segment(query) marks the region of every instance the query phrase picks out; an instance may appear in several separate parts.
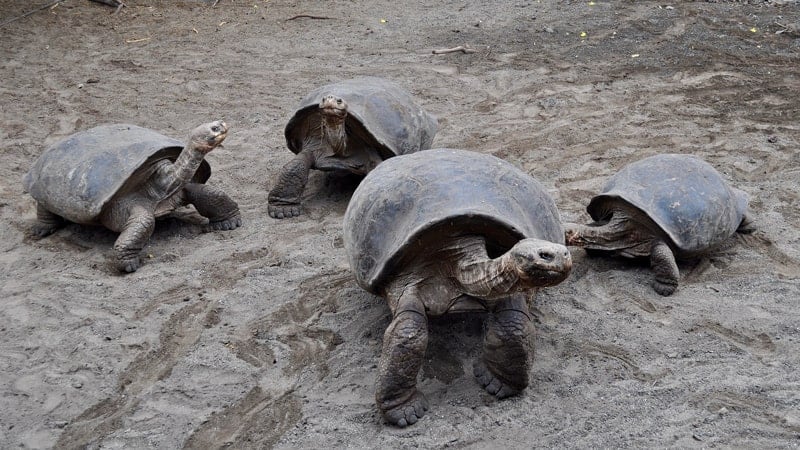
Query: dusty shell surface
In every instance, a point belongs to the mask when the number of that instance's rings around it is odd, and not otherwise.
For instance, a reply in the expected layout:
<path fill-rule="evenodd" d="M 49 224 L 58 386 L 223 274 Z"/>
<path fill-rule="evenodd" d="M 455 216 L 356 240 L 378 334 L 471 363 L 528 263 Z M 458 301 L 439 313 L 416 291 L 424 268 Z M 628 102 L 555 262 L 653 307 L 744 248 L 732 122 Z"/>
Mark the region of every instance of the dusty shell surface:
<path fill-rule="evenodd" d="M 175 160 L 184 147 L 183 143 L 150 130 L 128 124 L 107 124 L 80 131 L 53 145 L 43 152 L 23 178 L 23 185 L 27 193 L 48 210 L 68 220 L 79 223 L 96 224 L 104 206 L 125 186 L 129 189 L 136 189 L 150 172 L 147 167 L 162 159 Z M 203 161 L 194 179 L 205 183 L 211 172 L 207 162 Z"/>
<path fill-rule="evenodd" d="M 96 2 L 70 0 L 0 27 L 4 51 L 0 66 L 0 135 L 3 141 L 0 187 L 0 448 L 182 448 L 501 447 L 793 447 L 800 441 L 800 307 L 800 152 L 800 40 L 791 26 L 800 21 L 797 5 L 772 2 L 440 2 L 220 0 L 214 8 L 199 2 L 129 0 L 119 14 Z M 415 426 L 400 430 L 385 426 L 374 404 L 375 367 L 389 314 L 385 301 L 360 290 L 349 271 L 341 236 L 342 219 L 354 182 L 313 172 L 303 202 L 309 214 L 293 220 L 272 220 L 266 212 L 266 196 L 278 171 L 293 155 L 286 148 L 282 130 L 300 100 L 315 86 L 367 74 L 393 79 L 441 121 L 434 146 L 464 148 L 504 158 L 544 183 L 567 221 L 589 221 L 583 207 L 613 173 L 633 160 L 663 152 L 698 154 L 749 195 L 759 231 L 681 268 L 681 289 L 668 299 L 649 289 L 650 268 L 586 257 L 576 249 L 571 278 L 541 292 L 536 301 L 536 352 L 531 386 L 521 397 L 497 402 L 472 381 L 471 364 L 480 347 L 480 317 L 462 316 L 431 323 L 430 346 L 419 381 L 434 408 Z M 207 158 L 215 171 L 210 180 L 238 201 L 246 224 L 238 230 L 203 234 L 201 217 L 188 208 L 158 223 L 139 272 L 116 275 L 107 256 L 117 235 L 97 227 L 70 226 L 39 242 L 24 236 L 34 217 L 34 201 L 22 192 L 21 178 L 44 148 L 81 129 L 108 122 L 134 123 L 170 136 L 184 136 L 189 125 L 219 118 L 232 126 L 227 140 Z M 0 23 L 34 8 L 31 2 L 0 0 Z M 433 54 L 432 50 L 468 45 L 476 52 Z"/>
<path fill-rule="evenodd" d="M 297 153 L 302 149 L 302 143 L 311 129 L 318 128 L 321 117 L 319 113 L 319 103 L 324 96 L 331 95 L 342 98 L 348 105 L 348 115 L 346 127 L 363 127 L 364 136 L 369 136 L 375 146 L 377 151 L 383 158 L 410 153 L 430 148 L 438 127 L 438 120 L 419 107 L 410 93 L 390 80 L 378 77 L 359 77 L 317 87 L 301 101 L 298 110 L 286 125 L 285 133 L 287 145 L 292 152 Z"/>
<path fill-rule="evenodd" d="M 501 253 L 507 251 L 521 239 L 534 238 L 564 244 L 564 233 L 557 208 L 552 198 L 538 181 L 508 162 L 490 155 L 457 149 L 433 149 L 390 159 L 381 164 L 362 181 L 351 197 L 343 221 L 343 242 L 354 278 L 365 290 L 380 295 L 383 287 L 398 275 L 397 271 L 407 267 L 408 258 L 430 251 L 432 246 L 441 246 L 443 240 L 470 233 L 484 236 L 492 252 Z"/>
<path fill-rule="evenodd" d="M 716 245 L 731 237 L 739 227 L 747 211 L 748 197 L 746 193 L 731 186 L 713 166 L 695 156 L 678 154 L 660 154 L 636 161 L 624 167 L 607 181 L 600 194 L 592 198 L 586 210 L 595 221 L 603 220 L 613 206 L 627 204 L 651 220 L 654 227 L 664 233 L 675 247 L 681 251 L 695 253 L 703 251 Z"/>

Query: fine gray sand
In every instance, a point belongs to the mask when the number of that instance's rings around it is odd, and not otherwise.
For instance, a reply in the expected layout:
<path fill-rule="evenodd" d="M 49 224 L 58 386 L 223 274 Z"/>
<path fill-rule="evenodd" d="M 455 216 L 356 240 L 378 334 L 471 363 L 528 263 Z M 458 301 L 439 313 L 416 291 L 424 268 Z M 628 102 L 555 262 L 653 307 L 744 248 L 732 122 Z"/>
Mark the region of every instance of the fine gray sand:
<path fill-rule="evenodd" d="M 198 1 L 126 0 L 128 6 L 112 16 L 113 8 L 84 0 L 69 0 L 0 27 L 0 139 L 0 448 L 532 448 L 706 447 L 795 448 L 800 444 L 800 83 L 800 4 L 795 2 L 551 1 L 445 2 L 222 0 L 214 7 Z M 681 264 L 680 289 L 671 297 L 659 297 L 649 286 L 652 276 L 646 264 L 591 257 L 574 248 L 574 270 L 563 284 L 542 290 L 534 301 L 536 357 L 530 386 L 521 396 L 497 402 L 474 381 L 470 369 L 481 348 L 481 315 L 451 316 L 431 322 L 430 343 L 419 385 L 432 403 L 428 416 L 406 430 L 386 426 L 374 403 L 374 385 L 383 332 L 391 317 L 384 301 L 361 290 L 352 279 L 342 245 L 342 218 L 356 181 L 314 171 L 303 199 L 307 215 L 282 221 L 269 218 L 266 199 L 278 171 L 291 157 L 282 130 L 304 93 L 322 84 L 364 74 L 394 79 L 441 121 L 434 146 L 470 149 L 504 158 L 540 180 L 554 197 L 565 221 L 589 221 L 583 208 L 611 174 L 631 161 L 662 152 L 696 154 L 715 166 L 733 185 L 749 193 L 757 230 L 702 258 Z M 107 122 L 135 123 L 183 140 L 197 124 L 220 118 L 232 126 L 228 140 L 208 157 L 214 171 L 210 180 L 239 202 L 245 226 L 233 231 L 203 233 L 203 218 L 187 207 L 158 223 L 140 271 L 122 276 L 113 269 L 111 251 L 116 235 L 104 229 L 71 225 L 38 242 L 26 235 L 35 218 L 35 203 L 22 189 L 21 178 L 45 147 L 79 130 Z M 0 0 L 0 23 L 48 2 Z M 431 50 L 468 45 L 476 52 L 434 55 Z"/>

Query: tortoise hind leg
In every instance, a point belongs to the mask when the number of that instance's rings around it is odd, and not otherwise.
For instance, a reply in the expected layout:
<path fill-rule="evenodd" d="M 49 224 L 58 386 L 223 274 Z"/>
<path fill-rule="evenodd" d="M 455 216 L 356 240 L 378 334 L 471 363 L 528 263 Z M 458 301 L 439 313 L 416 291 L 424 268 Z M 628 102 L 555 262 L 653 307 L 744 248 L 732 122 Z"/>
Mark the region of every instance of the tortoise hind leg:
<path fill-rule="evenodd" d="M 304 150 L 299 153 L 288 163 L 282 168 L 277 181 L 268 195 L 268 212 L 271 217 L 279 219 L 294 217 L 302 214 L 302 210 L 300 204 L 300 200 L 308 180 L 309 172 L 313 165 L 314 161 L 314 157 L 310 150 Z"/>
<path fill-rule="evenodd" d="M 199 214 L 209 219 L 209 227 L 214 230 L 231 230 L 239 227 L 242 223 L 241 215 L 237 203 L 219 188 L 199 183 L 189 183 L 183 188 L 186 195 L 186 201 L 194 205 Z"/>
<path fill-rule="evenodd" d="M 400 298 L 391 323 L 385 332 L 377 382 L 376 402 L 386 420 L 392 424 L 401 427 L 413 424 L 423 417 L 429 405 L 423 394 L 416 389 L 417 376 L 422 364 L 427 345 L 428 334 L 426 317 L 422 303 L 414 294 L 406 295 L 414 288 L 409 288 L 404 296 Z"/>
<path fill-rule="evenodd" d="M 753 233 L 756 229 L 755 223 L 749 215 L 745 214 L 742 219 L 736 231 L 741 234 L 749 234 Z"/>
<path fill-rule="evenodd" d="M 153 232 L 155 225 L 155 218 L 152 211 L 142 206 L 133 206 L 130 210 L 128 217 L 122 230 L 114 245 L 114 249 L 116 258 L 116 266 L 119 271 L 128 273 L 136 271 L 141 266 L 140 253 L 143 248 L 148 242 Z"/>
<path fill-rule="evenodd" d="M 519 293 L 500 301 L 495 309 L 487 318 L 485 326 L 484 346 L 482 359 L 476 360 L 473 371 L 477 381 L 486 391 L 500 399 L 518 394 L 527 387 L 532 363 L 533 350 L 531 340 L 534 328 L 524 294 Z"/>
<path fill-rule="evenodd" d="M 663 241 L 656 241 L 651 248 L 650 260 L 651 268 L 655 275 L 655 278 L 652 285 L 653 289 L 659 294 L 663 296 L 668 296 L 674 293 L 677 288 L 679 280 L 679 272 L 675 258 L 673 253 L 669 246 Z"/>
<path fill-rule="evenodd" d="M 36 213 L 37 217 L 36 221 L 31 230 L 32 236 L 36 238 L 43 238 L 53 233 L 66 225 L 66 221 L 61 217 L 53 213 L 37 202 L 37 208 Z"/>

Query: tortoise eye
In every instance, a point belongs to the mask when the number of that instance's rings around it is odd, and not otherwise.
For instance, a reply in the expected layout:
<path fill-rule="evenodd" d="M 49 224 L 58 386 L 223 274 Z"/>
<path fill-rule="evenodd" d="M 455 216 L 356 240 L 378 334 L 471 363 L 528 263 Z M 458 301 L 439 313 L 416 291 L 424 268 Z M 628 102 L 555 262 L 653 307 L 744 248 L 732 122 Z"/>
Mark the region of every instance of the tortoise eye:
<path fill-rule="evenodd" d="M 217 133 L 220 131 L 220 127 L 218 126 L 212 126 L 211 128 L 212 132 Z"/>
<path fill-rule="evenodd" d="M 338 104 L 342 104 L 342 99 L 337 99 L 336 102 Z"/>

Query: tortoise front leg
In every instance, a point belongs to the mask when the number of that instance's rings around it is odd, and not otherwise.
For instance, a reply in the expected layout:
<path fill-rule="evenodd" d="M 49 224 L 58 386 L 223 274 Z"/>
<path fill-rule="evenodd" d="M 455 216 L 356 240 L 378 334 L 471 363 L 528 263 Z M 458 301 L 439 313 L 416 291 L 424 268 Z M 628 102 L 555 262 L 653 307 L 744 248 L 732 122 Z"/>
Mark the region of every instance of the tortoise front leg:
<path fill-rule="evenodd" d="M 36 212 L 37 216 L 36 222 L 31 229 L 31 233 L 33 237 L 40 238 L 46 237 L 65 225 L 66 221 L 61 217 L 53 213 L 37 202 L 37 208 Z"/>
<path fill-rule="evenodd" d="M 677 288 L 679 280 L 679 270 L 673 253 L 670 247 L 663 241 L 658 240 L 652 245 L 650 258 L 651 268 L 655 275 L 655 278 L 652 285 L 654 290 L 659 294 L 663 296 L 668 296 L 674 293 Z"/>
<path fill-rule="evenodd" d="M 128 273 L 136 271 L 141 266 L 140 257 L 140 253 L 143 248 L 148 242 L 154 229 L 155 223 L 155 218 L 152 211 L 142 206 L 135 206 L 130 209 L 129 215 L 121 232 L 114 245 L 114 249 L 116 258 L 116 265 L 119 271 Z"/>
<path fill-rule="evenodd" d="M 426 317 L 422 303 L 416 295 L 413 288 L 409 288 L 398 301 L 393 320 L 385 332 L 377 382 L 376 402 L 385 419 L 392 424 L 401 427 L 416 423 L 423 416 L 429 405 L 423 394 L 416 389 L 417 376 L 422 364 L 427 345 L 428 334 Z"/>
<path fill-rule="evenodd" d="M 534 328 L 524 293 L 517 293 L 498 302 L 497 306 L 487 318 L 485 325 L 485 330 L 482 359 L 476 361 L 472 368 L 477 381 L 486 391 L 500 399 L 518 394 L 528 386 L 533 357 L 532 337 Z"/>
<path fill-rule="evenodd" d="M 228 196 L 225 192 L 218 188 L 200 183 L 188 183 L 184 188 L 187 202 L 194 205 L 199 214 L 209 219 L 209 225 L 212 230 L 231 230 L 239 227 L 242 223 L 241 215 L 237 203 Z"/>
<path fill-rule="evenodd" d="M 303 150 L 282 168 L 277 181 L 268 195 L 268 212 L 271 217 L 279 219 L 294 217 L 302 214 L 302 210 L 300 206 L 300 200 L 308 179 L 309 172 L 313 165 L 314 159 L 312 152 L 309 150 Z"/>

